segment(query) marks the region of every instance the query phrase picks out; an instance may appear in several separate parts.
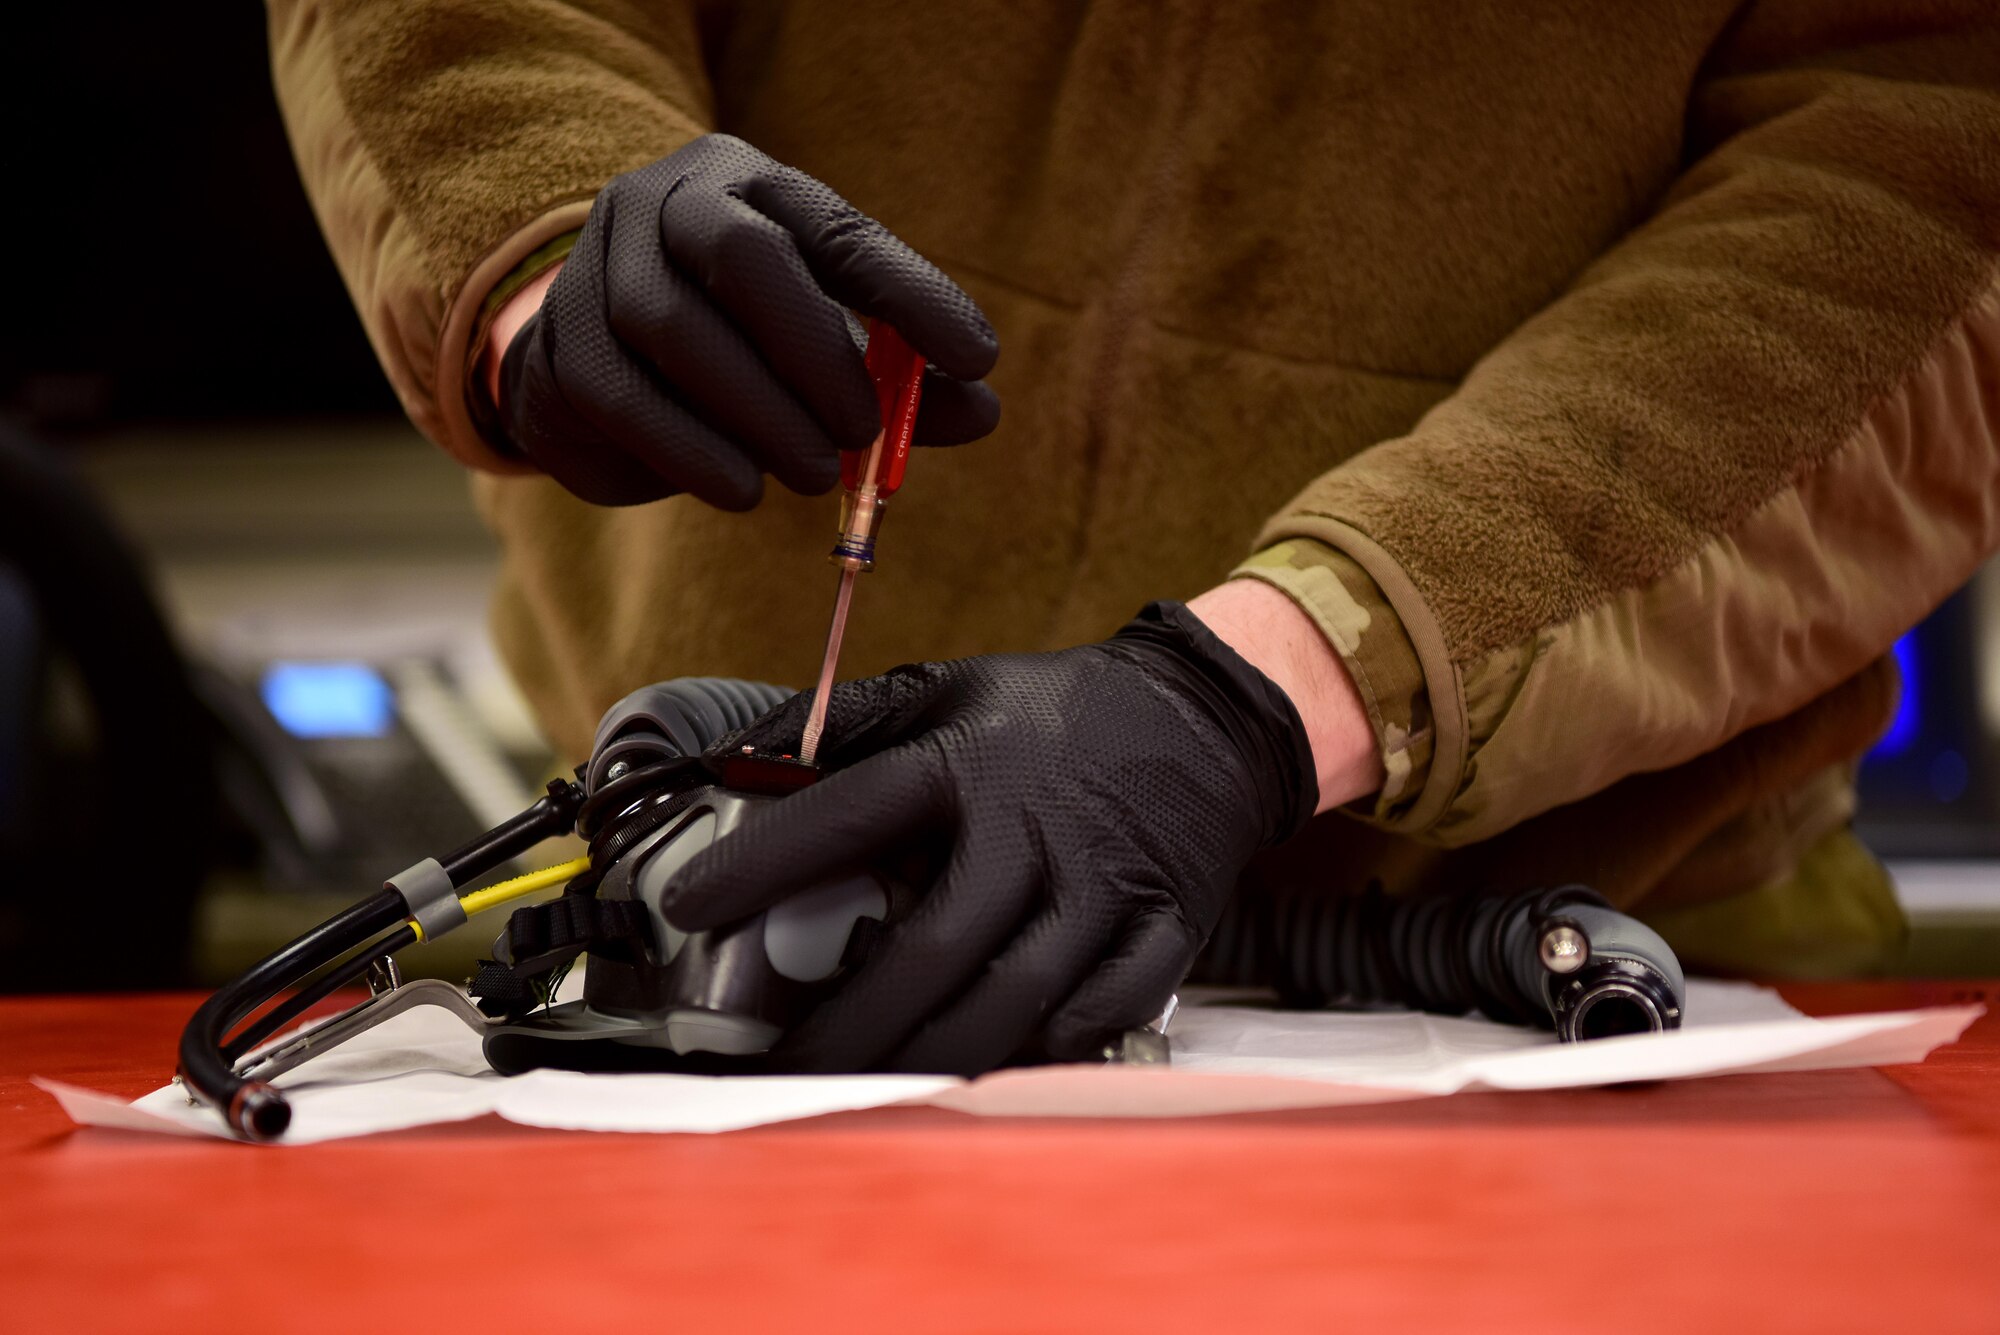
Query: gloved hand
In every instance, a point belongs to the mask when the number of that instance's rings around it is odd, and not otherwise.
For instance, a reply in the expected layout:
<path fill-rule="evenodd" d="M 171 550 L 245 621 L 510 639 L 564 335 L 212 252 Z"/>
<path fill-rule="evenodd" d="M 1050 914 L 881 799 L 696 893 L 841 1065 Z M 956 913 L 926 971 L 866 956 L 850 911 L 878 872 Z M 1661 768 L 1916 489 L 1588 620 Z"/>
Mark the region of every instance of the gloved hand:
<path fill-rule="evenodd" d="M 498 411 L 503 432 L 528 458 L 582 499 L 605 505 L 636 504 L 683 491 L 724 509 L 747 509 L 760 500 L 764 472 L 803 494 L 824 492 L 838 479 L 838 450 L 864 448 L 881 427 L 877 400 L 863 361 L 861 329 L 844 307 L 888 320 L 930 362 L 915 439 L 918 444 L 955 444 L 985 436 L 998 424 L 999 401 L 981 381 L 998 356 L 996 335 L 975 303 L 942 272 L 820 182 L 727 135 L 710 135 L 605 186 L 540 309 L 509 343 L 501 367 Z"/>
<path fill-rule="evenodd" d="M 992 656 L 908 666 L 834 688 L 821 761 L 834 773 L 768 807 L 694 859 L 669 884 L 661 905 L 672 924 L 690 932 L 741 918 L 836 872 L 937 843 L 943 872 L 842 988 L 781 1042 L 774 1064 L 788 1069 L 982 1072 L 1015 1057 L 1095 1059 L 1108 1037 L 1156 1018 L 1215 924 L 1245 862 L 1261 848 L 1289 837 L 1316 808 L 1312 752 L 1290 699 L 1178 603 L 1154 603 L 1109 641 L 1049 654 Z M 796 747 L 810 701 L 802 693 L 718 747 Z"/>

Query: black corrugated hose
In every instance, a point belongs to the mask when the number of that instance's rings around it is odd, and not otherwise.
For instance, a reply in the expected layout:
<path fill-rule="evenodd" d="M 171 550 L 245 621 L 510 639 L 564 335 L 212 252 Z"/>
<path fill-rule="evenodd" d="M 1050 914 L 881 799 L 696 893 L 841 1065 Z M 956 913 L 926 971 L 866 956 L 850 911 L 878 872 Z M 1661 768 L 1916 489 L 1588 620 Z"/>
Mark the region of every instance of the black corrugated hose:
<path fill-rule="evenodd" d="M 1554 1017 L 1538 986 L 1543 971 L 1533 953 L 1540 931 L 1518 929 L 1577 905 L 1609 907 L 1599 894 L 1582 886 L 1530 890 L 1507 895 L 1391 896 L 1373 882 L 1362 895 L 1329 894 L 1305 886 L 1247 886 L 1231 901 L 1190 978 L 1196 983 L 1273 987 L 1284 1005 L 1299 1008 L 1390 1003 L 1438 1014 L 1460 1015 L 1477 1010 L 1499 1022 L 1554 1028 Z"/>

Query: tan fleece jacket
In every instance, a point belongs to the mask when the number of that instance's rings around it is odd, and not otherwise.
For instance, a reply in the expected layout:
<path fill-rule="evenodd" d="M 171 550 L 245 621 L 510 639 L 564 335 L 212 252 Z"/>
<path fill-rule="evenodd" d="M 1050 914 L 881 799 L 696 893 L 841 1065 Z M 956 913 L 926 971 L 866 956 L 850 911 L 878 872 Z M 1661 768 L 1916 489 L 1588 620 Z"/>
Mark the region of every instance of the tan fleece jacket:
<path fill-rule="evenodd" d="M 1149 597 L 1188 597 L 1232 572 L 1273 582 L 1309 610 L 1364 684 L 1392 781 L 1317 870 L 1381 867 L 1394 883 L 1593 876 L 1624 902 L 1687 901 L 1774 884 L 1847 819 L 1849 764 L 1884 722 L 1892 693 L 1879 656 L 2000 541 L 2000 22 L 1991 3 L 1896 0 L 1528 0 L 1503 6 L 1388 0 L 1341 6 L 1218 2 L 750 4 L 271 0 L 277 86 L 310 192 L 390 378 L 419 426 L 485 475 L 478 495 L 507 552 L 494 623 L 505 653 L 562 746 L 582 748 L 598 710 L 637 682 L 693 671 L 806 681 L 825 612 L 832 501 L 777 495 L 748 517 L 676 500 L 628 511 L 591 510 L 539 477 L 505 476 L 468 411 L 468 370 L 494 290 L 580 221 L 600 184 L 708 130 L 727 130 L 827 181 L 953 273 L 995 320 L 1006 421 L 992 441 L 915 460 L 851 632 L 844 668 L 1098 638 Z"/>

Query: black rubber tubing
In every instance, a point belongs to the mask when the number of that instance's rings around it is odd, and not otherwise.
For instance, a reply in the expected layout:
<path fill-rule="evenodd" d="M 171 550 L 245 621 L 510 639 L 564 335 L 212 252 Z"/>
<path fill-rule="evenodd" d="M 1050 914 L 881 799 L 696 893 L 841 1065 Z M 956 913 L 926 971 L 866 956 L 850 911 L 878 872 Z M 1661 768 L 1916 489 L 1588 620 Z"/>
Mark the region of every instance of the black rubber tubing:
<path fill-rule="evenodd" d="M 283 1003 L 273 1008 L 241 1031 L 222 1048 L 222 1055 L 233 1066 L 244 1054 L 309 1008 L 362 976 L 374 962 L 417 943 L 420 938 L 414 926 L 406 925 L 374 942 L 322 974 L 318 979 L 298 990 Z"/>
<path fill-rule="evenodd" d="M 348 958 L 230 1040 L 230 1031 L 262 1004 L 402 921 L 410 909 L 400 893 L 387 887 L 265 958 L 203 1002 L 183 1032 L 179 1055 L 181 1078 L 191 1093 L 221 1110 L 229 1125 L 250 1140 L 271 1140 L 282 1134 L 290 1122 L 290 1106 L 277 1089 L 235 1075 L 235 1059 L 319 1000 L 361 975 L 374 960 L 413 944 L 417 934 L 407 928 Z M 662 747 L 669 756 L 696 754 L 791 694 L 768 684 L 716 678 L 689 678 L 667 683 L 668 701 L 682 726 Z M 439 860 L 453 887 L 458 889 L 541 841 L 576 830 L 585 792 L 577 785 L 556 781 L 534 805 Z"/>
<path fill-rule="evenodd" d="M 577 812 L 584 798 L 581 788 L 559 781 L 552 783 L 547 794 L 519 814 L 480 835 L 438 861 L 455 889 L 462 889 L 473 880 L 549 838 L 567 834 L 574 830 Z"/>
<path fill-rule="evenodd" d="M 215 993 L 197 1011 L 182 1034 L 179 1072 L 190 1092 L 220 1109 L 232 1127 L 250 1139 L 270 1139 L 289 1125 L 289 1106 L 277 1091 L 260 1086 L 253 1096 L 245 1093 L 253 1085 L 234 1074 L 234 1060 L 276 1029 L 363 972 L 371 961 L 415 942 L 415 933 L 391 938 L 327 973 L 225 1045 L 229 1032 L 258 1006 L 403 920 L 411 910 L 400 893 L 387 887 L 273 953 Z M 581 791 L 570 784 L 552 784 L 549 793 L 518 815 L 453 851 L 442 864 L 455 889 L 539 842 L 572 829 Z"/>
<path fill-rule="evenodd" d="M 221 1110 L 231 1126 L 249 1139 L 273 1139 L 289 1125 L 290 1109 L 273 1089 L 237 1078 L 221 1048 L 231 1029 L 276 993 L 400 922 L 409 912 L 402 895 L 388 888 L 340 913 L 262 960 L 204 1001 L 183 1032 L 179 1053 L 180 1075 L 190 1092 Z"/>
<path fill-rule="evenodd" d="M 1238 893 L 1230 903 L 1190 977 L 1200 983 L 1273 987 L 1286 1006 L 1311 1009 L 1334 1003 L 1394 1003 L 1437 1014 L 1458 1015 L 1476 1009 L 1498 1022 L 1554 1027 L 1554 1016 L 1536 985 L 1542 969 L 1533 953 L 1539 932 L 1521 934 L 1522 956 L 1508 954 L 1508 928 L 1523 921 L 1533 925 L 1567 905 L 1609 906 L 1588 887 L 1573 885 L 1497 896 L 1460 895 L 1423 898 L 1390 897 L 1374 886 L 1361 895 L 1332 895 L 1294 886 Z"/>

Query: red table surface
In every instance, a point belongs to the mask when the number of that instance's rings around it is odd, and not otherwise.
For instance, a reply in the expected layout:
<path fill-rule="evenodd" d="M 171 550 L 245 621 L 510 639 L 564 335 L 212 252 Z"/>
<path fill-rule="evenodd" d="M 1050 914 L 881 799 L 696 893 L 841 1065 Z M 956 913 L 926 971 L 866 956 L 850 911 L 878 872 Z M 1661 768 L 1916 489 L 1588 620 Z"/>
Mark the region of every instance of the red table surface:
<path fill-rule="evenodd" d="M 937 1110 L 876 1110 L 716 1136 L 609 1135 L 524 1129 L 490 1119 L 291 1150 L 73 1128 L 30 1073 L 133 1096 L 163 1083 L 191 995 L 0 1000 L 0 1325 L 13 1331 L 600 1329 L 861 1331 L 1186 1330 L 1888 1331 L 2000 1331 L 2000 1015 L 1917 1067 L 1706 1079 L 1599 1091 L 1472 1095 L 1363 1108 L 1160 1122 L 981 1120 Z M 1994 984 L 1788 987 L 1793 1003 L 1823 1014 L 2000 998 Z"/>

